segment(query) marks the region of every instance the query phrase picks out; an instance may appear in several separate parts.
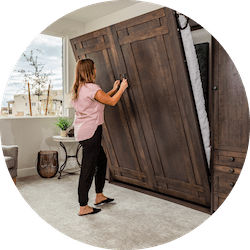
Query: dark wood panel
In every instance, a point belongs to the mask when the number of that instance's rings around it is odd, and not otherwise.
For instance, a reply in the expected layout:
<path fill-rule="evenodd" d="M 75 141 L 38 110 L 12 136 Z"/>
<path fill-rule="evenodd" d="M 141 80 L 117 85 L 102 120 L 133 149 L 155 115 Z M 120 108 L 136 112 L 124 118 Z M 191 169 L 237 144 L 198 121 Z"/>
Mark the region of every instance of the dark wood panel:
<path fill-rule="evenodd" d="M 173 152 L 177 152 L 182 148 L 183 142 L 181 137 L 176 148 L 176 139 L 169 142 L 169 137 L 173 136 L 175 130 L 175 136 L 178 136 L 183 130 L 176 128 L 176 125 L 180 119 L 180 113 L 177 119 L 174 123 L 170 118 L 172 116 L 166 113 L 161 114 L 159 107 L 162 106 L 175 109 L 173 104 L 171 107 L 170 104 L 164 105 L 164 100 L 169 99 L 172 105 L 174 98 L 165 98 L 164 93 L 162 91 L 162 84 L 159 86 L 152 86 L 151 82 L 159 83 L 163 82 L 163 79 L 158 79 L 155 75 L 151 77 L 147 75 L 149 72 L 153 72 L 163 78 L 162 68 L 159 68 L 155 71 L 151 64 L 152 70 L 148 71 L 149 66 L 146 63 L 158 62 L 162 61 L 158 57 L 161 52 L 157 52 L 158 40 L 158 36 L 155 42 L 148 40 L 145 47 L 145 41 L 141 42 L 136 41 L 136 48 L 141 50 L 141 54 L 136 54 L 136 50 L 134 44 L 130 46 L 122 46 L 122 50 L 127 67 L 131 82 L 138 85 L 132 88 L 133 91 L 141 90 L 135 94 L 140 97 L 140 100 L 138 109 L 140 109 L 141 104 L 143 103 L 144 110 L 140 113 L 140 117 L 145 128 L 145 135 L 148 139 L 148 144 L 153 146 L 148 148 L 151 153 L 151 158 L 154 162 L 154 172 L 158 175 L 165 176 L 163 172 L 164 172 L 162 165 L 162 160 L 160 159 L 158 147 L 155 138 L 155 133 L 159 133 L 158 142 L 160 139 L 163 143 L 162 149 L 164 150 L 162 154 L 169 163 L 169 169 L 168 174 L 172 174 L 171 178 L 180 165 L 180 170 L 174 177 L 179 179 L 184 175 L 186 179 L 186 173 L 183 174 L 183 162 L 178 163 L 178 157 L 174 154 L 170 154 Z M 149 114 L 148 109 L 151 109 L 151 115 L 158 115 L 159 118 L 155 119 L 155 124 L 156 126 L 153 133 L 152 126 L 152 118 Z M 142 95 L 143 88 L 149 86 L 153 87 L 148 92 L 150 96 Z M 160 97 L 158 96 L 162 96 L 163 102 L 160 101 L 154 105 L 145 102 L 151 100 L 154 102 Z M 137 25 L 135 30 L 130 26 L 129 33 L 133 33 L 138 30 L 139 25 Z M 147 56 L 147 60 L 141 60 L 142 55 Z M 166 133 L 167 126 L 171 132 L 171 134 Z M 140 64 L 143 77 L 140 74 L 139 66 Z M 168 122 L 161 121 L 165 118 Z M 161 46 L 165 48 L 164 42 Z M 169 70 L 165 67 L 165 72 Z M 151 51 L 151 56 L 150 58 L 149 51 Z M 167 137 L 165 140 L 161 137 Z M 137 71 L 133 70 L 137 67 Z M 171 81 L 171 77 L 167 80 Z M 143 82 L 143 86 L 139 82 Z M 162 126 L 165 122 L 166 126 Z M 154 94 L 153 98 L 150 97 Z M 187 190 L 183 191 L 187 193 Z M 182 137 L 184 137 L 184 132 Z M 179 124 L 181 124 L 180 120 Z M 171 124 L 171 126 L 167 125 Z"/>
<path fill-rule="evenodd" d="M 233 167 L 242 168 L 245 160 L 246 154 L 246 153 L 237 152 L 218 150 L 218 149 L 214 151 L 214 164 L 217 165 L 224 165 Z"/>
<path fill-rule="evenodd" d="M 232 189 L 239 175 L 244 163 L 248 146 L 249 136 L 249 109 L 245 89 L 238 72 L 232 60 L 222 46 L 213 37 L 212 42 L 213 55 L 212 66 L 213 85 L 210 102 L 211 112 L 212 143 L 213 148 L 212 153 L 212 170 L 213 174 L 212 183 L 214 192 L 213 197 L 214 204 L 213 207 L 214 212 L 220 206 Z"/>
<path fill-rule="evenodd" d="M 86 54 L 96 52 L 102 50 L 104 50 L 110 48 L 110 47 L 109 43 L 103 43 L 101 44 L 97 44 L 86 48 L 82 48 L 77 50 L 77 55 L 79 56 L 83 54 Z"/>
<path fill-rule="evenodd" d="M 98 30 L 87 34 L 76 37 L 70 40 L 75 44 L 78 44 L 83 42 L 86 41 L 91 40 L 95 38 L 99 37 L 106 34 L 107 32 L 105 28 Z"/>
<path fill-rule="evenodd" d="M 203 187 L 198 185 L 194 185 L 189 183 L 179 181 L 168 178 L 164 178 L 159 176 L 157 176 L 155 177 L 158 182 L 161 182 L 169 184 L 183 188 L 184 188 L 197 191 L 200 192 L 204 192 L 204 191 Z"/>
<path fill-rule="evenodd" d="M 213 122 L 211 127 L 211 131 L 213 151 L 219 148 L 218 141 L 219 126 L 218 121 L 219 110 L 218 99 L 218 94 L 216 91 L 218 87 L 219 81 L 219 77 L 218 79 L 219 73 L 219 65 L 218 61 L 219 55 L 219 43 L 212 38 L 212 78 L 213 86 L 211 86 L 211 87 L 213 91 L 211 91 L 211 97 L 213 97 L 209 100 L 211 101 L 210 110 L 211 111 L 213 112 L 210 117 L 210 121 Z M 212 156 L 214 159 L 214 154 Z"/>
<path fill-rule="evenodd" d="M 145 173 L 137 171 L 136 171 L 129 169 L 122 168 L 120 167 L 112 166 L 112 169 L 118 172 L 122 172 L 120 173 L 127 175 L 125 174 L 129 174 L 137 177 L 141 177 L 145 179 L 148 177 L 145 175 Z"/>
<path fill-rule="evenodd" d="M 250 124 L 248 122 L 248 141 L 250 141 Z M 248 117 L 250 117 L 250 109 L 248 109 Z"/>
<path fill-rule="evenodd" d="M 176 185 L 172 185 L 165 182 L 166 183 L 160 182 L 158 182 L 158 185 L 162 186 L 163 188 L 167 188 L 174 191 L 178 191 L 182 193 L 186 193 L 186 194 L 198 196 L 197 193 L 198 195 L 198 191 L 194 191 L 197 189 L 188 189 L 184 187 Z"/>
<path fill-rule="evenodd" d="M 170 63 L 171 73 L 173 77 L 173 80 L 177 94 L 177 99 L 179 106 L 182 120 L 191 160 L 196 182 L 199 185 L 205 186 L 205 197 L 209 205 L 210 203 L 210 187 L 208 177 L 208 172 L 207 163 L 205 157 L 204 147 L 200 145 L 202 145 L 200 130 L 198 122 L 196 109 L 194 103 L 191 87 L 189 80 L 187 69 L 184 64 L 184 58 L 182 46 L 180 42 L 180 38 L 176 32 L 177 26 L 174 17 L 167 13 L 168 9 L 165 9 L 167 19 L 162 19 L 163 24 L 167 23 L 169 27 L 169 35 L 164 36 L 168 56 Z"/>
<path fill-rule="evenodd" d="M 163 187 L 159 187 L 159 191 L 162 193 L 175 197 L 177 197 L 181 199 L 187 200 L 191 202 L 192 202 L 206 206 L 207 206 L 206 200 L 202 197 L 199 197 L 195 196 L 185 193 L 175 190 L 174 190 L 167 188 L 167 189 Z"/>
<path fill-rule="evenodd" d="M 144 187 L 146 186 L 156 190 L 153 185 L 149 174 L 145 175 L 143 171 L 147 172 L 149 168 L 146 167 L 150 162 L 150 158 L 146 155 L 142 149 L 143 142 L 141 142 L 140 121 L 135 117 L 134 112 L 136 112 L 130 102 L 131 97 L 125 92 L 122 100 L 114 107 L 107 106 L 105 110 L 104 141 L 105 139 L 107 150 L 108 148 L 111 163 L 110 166 L 111 171 L 115 177 L 121 177 L 127 180 L 132 180 Z M 106 29 L 106 35 L 102 32 L 99 36 L 92 34 L 89 37 L 90 41 L 83 36 L 82 42 L 78 37 L 77 42 L 81 44 L 82 49 L 79 49 L 76 56 L 91 58 L 95 63 L 97 70 L 97 77 L 96 81 L 102 88 L 106 92 L 112 88 L 113 83 L 117 78 L 118 72 L 122 72 L 120 65 L 119 52 L 115 47 L 119 44 L 113 38 L 111 26 Z M 146 179 L 149 184 L 144 183 Z M 115 66 L 119 63 L 118 67 Z"/>
<path fill-rule="evenodd" d="M 214 191 L 216 192 L 223 193 L 228 195 L 231 191 L 235 185 L 238 178 L 238 175 L 234 174 L 231 174 L 219 172 L 215 171 L 214 176 Z"/>
<path fill-rule="evenodd" d="M 155 11 L 136 17 L 120 23 L 116 24 L 115 27 L 116 31 L 123 30 L 121 29 L 127 28 L 133 26 L 140 25 L 140 24 L 148 22 L 152 20 L 158 19 L 165 16 L 164 9 L 160 9 Z"/>
<path fill-rule="evenodd" d="M 86 35 L 71 40 L 76 59 L 81 58 L 91 58 L 95 62 L 97 70 L 97 77 L 96 81 L 106 93 L 111 89 L 114 81 L 118 78 L 119 74 L 127 74 L 130 86 L 124 94 L 122 98 L 115 107 L 106 107 L 105 112 L 104 138 L 109 160 L 109 165 L 113 179 L 125 182 L 172 196 L 209 207 L 210 203 L 210 190 L 207 165 L 193 97 L 184 57 L 182 46 L 178 35 L 175 17 L 172 9 L 164 8 Z"/>
<path fill-rule="evenodd" d="M 107 128 L 104 122 L 103 127 L 103 134 L 104 140 L 108 155 L 108 161 L 109 165 L 108 166 L 110 171 L 113 167 L 113 166 L 118 167 L 120 167 L 119 166 L 114 149 L 109 133 Z M 119 172 L 116 174 L 121 175 L 121 173 Z"/>
<path fill-rule="evenodd" d="M 211 210 L 208 208 L 202 205 L 198 205 L 192 202 L 186 201 L 182 199 L 177 198 L 169 195 L 165 195 L 165 194 L 159 192 L 155 192 L 151 190 L 143 188 L 133 185 L 128 184 L 124 182 L 113 180 L 115 181 L 111 181 L 112 184 L 115 185 L 135 191 L 139 192 L 156 197 L 160 199 L 167 200 L 167 201 L 182 205 L 183 206 L 189 207 L 189 208 L 197 210 L 208 214 L 212 214 Z"/>
<path fill-rule="evenodd" d="M 137 70 L 140 80 L 149 115 L 151 125 L 154 131 L 154 135 L 161 161 L 161 165 L 154 166 L 155 168 L 155 172 L 160 172 L 159 168 L 162 168 L 162 175 L 171 178 L 177 178 L 180 180 L 188 182 L 187 174 L 185 168 L 183 169 L 184 162 L 183 155 L 180 154 L 179 149 L 185 145 L 185 138 L 183 143 L 183 137 L 177 137 L 178 134 L 183 133 L 183 128 L 175 126 L 171 122 L 173 116 L 171 108 L 171 98 L 177 98 L 174 96 L 168 96 L 167 86 L 161 73 L 163 70 L 159 64 L 159 60 L 155 60 L 157 47 L 156 40 L 154 39 L 140 42 L 132 43 L 132 50 Z M 180 115 L 177 119 L 181 119 Z"/>
<path fill-rule="evenodd" d="M 120 176 L 114 175 L 112 176 L 115 177 L 116 180 L 122 181 L 126 183 L 127 183 L 141 187 L 148 189 L 150 189 L 150 188 L 147 182 L 142 182 L 133 178 L 129 178 L 124 176 Z M 112 173 L 114 174 L 113 170 Z"/>
<path fill-rule="evenodd" d="M 154 134 L 151 123 L 145 98 L 144 97 L 142 87 L 140 81 L 139 75 L 137 70 L 133 70 L 137 68 L 135 62 L 133 55 L 132 49 L 130 44 L 122 46 L 122 50 L 127 68 L 127 72 L 129 76 L 130 86 L 132 83 L 132 87 L 129 91 L 133 93 L 133 96 L 136 96 L 136 100 L 132 100 L 134 103 L 137 110 L 140 115 L 137 116 L 137 120 L 139 118 L 141 122 L 141 127 L 140 132 L 144 138 L 144 150 L 148 150 L 148 154 L 150 154 L 150 158 L 148 160 L 148 164 L 151 164 L 149 168 L 153 169 L 152 162 L 154 166 L 155 165 L 161 166 L 161 163 L 159 153 L 157 149 L 157 145 L 155 139 Z M 154 174 L 159 174 L 155 168 L 152 174 L 154 177 Z"/>
<path fill-rule="evenodd" d="M 139 132 L 141 128 L 141 124 L 135 102 L 135 98 L 133 96 L 133 92 L 130 87 L 123 95 L 122 101 L 125 107 L 124 112 L 126 113 L 128 120 L 128 125 L 133 136 L 133 140 L 135 145 L 135 149 L 137 152 L 138 158 L 141 163 L 143 170 L 147 175 L 148 186 L 149 185 L 151 189 L 157 190 L 157 185 L 155 180 L 153 171 L 150 160 L 148 156 L 148 152 L 145 143 L 144 135 L 143 137 Z M 117 72 L 123 73 L 127 72 L 121 49 L 118 40 L 118 36 L 113 25 L 112 27 L 108 28 L 108 34 L 110 38 L 111 44 L 111 48 L 112 58 L 114 59 L 114 63 L 117 70 Z"/>
<path fill-rule="evenodd" d="M 132 35 L 126 36 L 123 37 L 119 39 L 120 46 L 121 45 L 122 45 L 130 43 L 137 41 L 148 39 L 149 39 L 156 36 L 166 34 L 169 32 L 166 29 L 166 27 L 159 27 L 152 30 L 142 31 Z"/>
<path fill-rule="evenodd" d="M 126 114 L 125 115 L 123 104 L 120 102 L 114 107 L 107 106 L 105 109 L 105 121 L 107 129 L 108 129 L 114 150 L 116 153 L 117 160 L 119 166 L 129 169 L 138 170 L 140 171 L 140 168 L 137 155 L 136 155 L 133 141 L 128 125 Z M 96 67 L 99 71 L 97 74 L 97 79 L 95 80 L 99 83 L 102 88 L 106 92 L 112 88 L 113 82 L 110 81 L 110 76 L 106 73 L 109 71 L 106 67 L 107 63 L 107 58 L 106 61 L 103 57 L 103 55 L 101 52 L 97 53 L 92 53 L 87 56 L 95 61 Z"/>
<path fill-rule="evenodd" d="M 109 180 L 110 178 L 110 173 L 109 169 L 111 168 L 112 162 L 111 164 L 111 159 L 109 151 L 107 147 L 107 144 L 103 138 L 102 143 L 102 145 L 107 158 L 107 164 L 106 179 Z"/>
<path fill-rule="evenodd" d="M 233 62 L 227 53 L 219 43 L 213 38 L 213 46 L 214 60 L 213 58 L 214 68 L 213 74 L 215 87 L 214 93 L 214 145 L 216 149 L 218 149 L 242 152 L 246 154 L 249 140 L 249 109 L 245 89 L 238 72 Z"/>
<path fill-rule="evenodd" d="M 234 174 L 239 175 L 241 173 L 241 169 L 227 166 L 215 165 L 214 168 L 214 170 L 218 172 L 222 172 L 234 175 L 236 175 Z"/>
<path fill-rule="evenodd" d="M 243 160 L 246 156 L 246 153 L 242 152 L 235 152 L 229 151 L 217 150 L 214 152 L 218 154 L 218 155 L 231 157 L 240 158 L 241 158 L 240 162 L 241 161 L 242 162 L 242 158 Z"/>
<path fill-rule="evenodd" d="M 210 191 L 206 169 L 205 161 L 198 159 L 192 159 L 192 157 L 196 158 L 197 147 L 194 151 L 194 155 L 190 157 L 190 150 L 188 147 L 185 128 L 183 126 L 183 116 L 190 115 L 190 109 L 183 114 L 181 113 L 177 96 L 180 94 L 176 88 L 176 84 L 173 78 L 173 74 L 178 74 L 180 69 L 185 70 L 184 59 L 176 30 L 176 26 L 170 28 L 167 24 L 175 24 L 174 16 L 171 10 L 165 10 L 166 15 L 154 20 L 151 18 L 147 23 L 144 15 L 142 22 L 137 21 L 135 25 L 123 21 L 122 28 L 119 24 L 115 25 L 115 30 L 120 30 L 112 36 L 118 38 L 121 46 L 122 56 L 119 57 L 124 59 L 127 72 L 130 81 L 132 94 L 139 98 L 140 102 L 134 105 L 140 110 L 139 114 L 148 147 L 156 180 L 158 176 L 176 181 L 193 184 L 194 188 L 198 181 L 201 186 L 205 184 L 207 186 L 198 192 L 196 188 L 192 189 L 192 195 L 199 197 L 195 200 L 206 200 L 208 205 L 210 202 Z M 196 136 L 190 143 L 198 147 L 202 150 L 200 131 L 198 130 L 192 133 Z M 182 191 L 182 197 L 190 198 L 189 194 L 190 190 L 171 190 L 179 196 Z M 190 87 L 190 83 L 186 73 L 177 80 Z M 169 189 L 167 184 L 158 182 L 159 191 Z M 193 112 L 193 118 L 197 119 L 196 111 L 193 104 L 191 112 Z M 193 102 L 192 95 L 190 88 L 185 94 L 190 94 L 189 101 Z M 190 119 L 188 126 L 198 125 L 196 120 L 196 122 Z M 166 32 L 153 34 L 151 30 L 161 30 Z M 169 55 L 174 48 L 179 56 Z M 195 160 L 198 160 L 195 171 L 193 167 Z M 176 68 L 176 73 L 172 69 L 173 63 Z M 203 170 L 201 170 L 201 164 L 203 164 Z M 149 37 L 146 33 L 151 34 Z"/>
<path fill-rule="evenodd" d="M 147 22 L 143 22 L 139 24 L 131 26 L 126 29 L 129 36 L 133 36 L 132 37 L 138 33 L 140 33 L 140 36 L 143 36 L 142 32 L 146 32 L 150 31 L 151 32 L 155 30 L 156 29 L 161 29 L 163 33 L 164 32 L 169 33 L 167 25 L 162 26 L 160 23 L 160 19 L 158 18 L 156 19 L 154 19 Z M 157 34 L 154 35 L 157 36 Z M 150 36 L 153 37 L 155 36 Z M 148 38 L 143 38 L 146 39 Z M 164 18 L 163 16 L 162 18 Z M 160 33 L 159 35 L 161 35 Z M 119 35 L 119 32 L 118 33 Z"/>
<path fill-rule="evenodd" d="M 214 195 L 214 204 L 213 211 L 215 211 L 220 207 L 227 197 L 228 196 L 227 194 L 215 192 Z"/>

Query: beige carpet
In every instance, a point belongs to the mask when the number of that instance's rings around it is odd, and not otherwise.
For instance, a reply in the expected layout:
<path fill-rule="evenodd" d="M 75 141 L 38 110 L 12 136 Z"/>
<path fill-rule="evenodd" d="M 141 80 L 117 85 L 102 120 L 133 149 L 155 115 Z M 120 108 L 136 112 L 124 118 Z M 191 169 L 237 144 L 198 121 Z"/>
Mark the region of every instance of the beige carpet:
<path fill-rule="evenodd" d="M 45 179 L 38 176 L 18 179 L 17 187 L 23 197 L 39 216 L 56 229 L 62 233 L 80 242 L 103 248 L 120 250 L 141 249 L 157 246 L 174 240 L 186 234 L 208 219 L 210 215 L 161 199 L 112 184 L 106 183 L 104 193 L 107 196 L 115 199 L 115 202 L 102 206 L 102 211 L 97 214 L 85 216 L 81 217 L 77 215 L 79 210 L 77 197 L 78 175 L 73 175 L 69 176 L 64 176 L 60 181 L 57 177 L 49 179 Z M 90 198 L 89 205 L 93 206 L 95 196 L 93 184 L 90 191 Z"/>

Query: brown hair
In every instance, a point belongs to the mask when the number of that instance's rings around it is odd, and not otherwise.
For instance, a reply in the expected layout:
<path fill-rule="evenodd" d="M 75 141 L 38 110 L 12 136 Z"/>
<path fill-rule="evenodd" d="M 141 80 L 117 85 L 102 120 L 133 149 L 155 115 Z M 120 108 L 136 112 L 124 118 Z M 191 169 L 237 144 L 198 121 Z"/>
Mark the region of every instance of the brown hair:
<path fill-rule="evenodd" d="M 94 62 L 90 59 L 79 59 L 76 65 L 75 74 L 75 80 L 71 89 L 71 96 L 72 100 L 77 100 L 78 98 L 79 91 L 82 84 L 90 83 L 94 83 L 95 81 L 96 76 L 95 73 L 95 69 Z"/>

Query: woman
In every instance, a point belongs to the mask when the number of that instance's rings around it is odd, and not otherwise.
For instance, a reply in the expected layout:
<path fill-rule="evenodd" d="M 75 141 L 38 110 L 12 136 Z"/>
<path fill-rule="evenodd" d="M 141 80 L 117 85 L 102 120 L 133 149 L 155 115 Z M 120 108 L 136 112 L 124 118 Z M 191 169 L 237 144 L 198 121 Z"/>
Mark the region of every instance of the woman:
<path fill-rule="evenodd" d="M 75 115 L 74 128 L 76 138 L 82 146 L 83 152 L 82 166 L 79 180 L 78 193 L 80 207 L 79 216 L 98 213 L 102 209 L 93 208 L 88 206 L 88 193 L 92 183 L 94 175 L 95 173 L 95 188 L 96 194 L 95 205 L 107 203 L 115 200 L 105 197 L 103 194 L 103 190 L 105 182 L 107 159 L 101 144 L 102 132 L 102 125 L 104 122 L 104 109 L 105 105 L 115 106 L 128 86 L 127 80 L 124 78 L 118 91 L 118 89 L 120 82 L 119 80 L 115 82 L 112 90 L 106 93 L 95 83 L 96 73 L 96 69 L 93 61 L 89 59 L 81 59 L 76 63 L 75 81 L 71 90 L 72 96 L 72 100 L 71 102 L 76 111 Z"/>

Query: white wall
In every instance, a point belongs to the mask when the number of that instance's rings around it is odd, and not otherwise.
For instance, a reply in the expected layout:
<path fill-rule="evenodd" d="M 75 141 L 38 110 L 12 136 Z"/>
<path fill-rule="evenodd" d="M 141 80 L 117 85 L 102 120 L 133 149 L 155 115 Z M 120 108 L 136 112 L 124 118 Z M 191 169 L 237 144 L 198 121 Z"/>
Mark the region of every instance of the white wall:
<path fill-rule="evenodd" d="M 64 151 L 58 142 L 53 141 L 53 135 L 59 135 L 60 132 L 54 125 L 56 118 L 50 117 L 45 118 L 37 117 L 31 117 L 27 118 L 4 118 L 0 119 L 0 123 L 1 137 L 2 145 L 19 145 L 18 170 L 18 177 L 22 177 L 37 174 L 36 166 L 36 162 L 37 156 L 39 151 L 43 150 L 48 151 L 46 150 L 58 151 L 59 155 L 59 162 L 61 165 L 63 161 L 64 163 L 65 155 Z M 74 155 L 77 147 L 77 143 L 64 143 L 67 147 L 69 154 Z M 75 159 L 70 159 L 68 167 L 71 168 L 77 165 Z"/>
<path fill-rule="evenodd" d="M 158 5 L 150 3 L 142 2 L 140 2 L 136 4 L 106 16 L 96 19 L 85 24 L 85 33 L 88 33 L 108 26 L 127 20 L 137 16 L 145 14 L 163 7 L 163 6 Z"/>
<path fill-rule="evenodd" d="M 66 85 L 66 92 L 68 92 L 70 87 L 72 84 L 74 80 L 74 74 L 75 66 L 76 62 L 74 56 L 69 40 L 72 38 L 82 35 L 85 31 L 85 23 L 68 20 L 64 18 L 60 18 L 55 22 L 45 29 L 42 33 L 50 35 L 60 35 L 65 37 L 66 43 L 66 51 L 67 65 L 68 71 L 66 75 L 67 81 L 69 86 L 67 87 Z"/>

